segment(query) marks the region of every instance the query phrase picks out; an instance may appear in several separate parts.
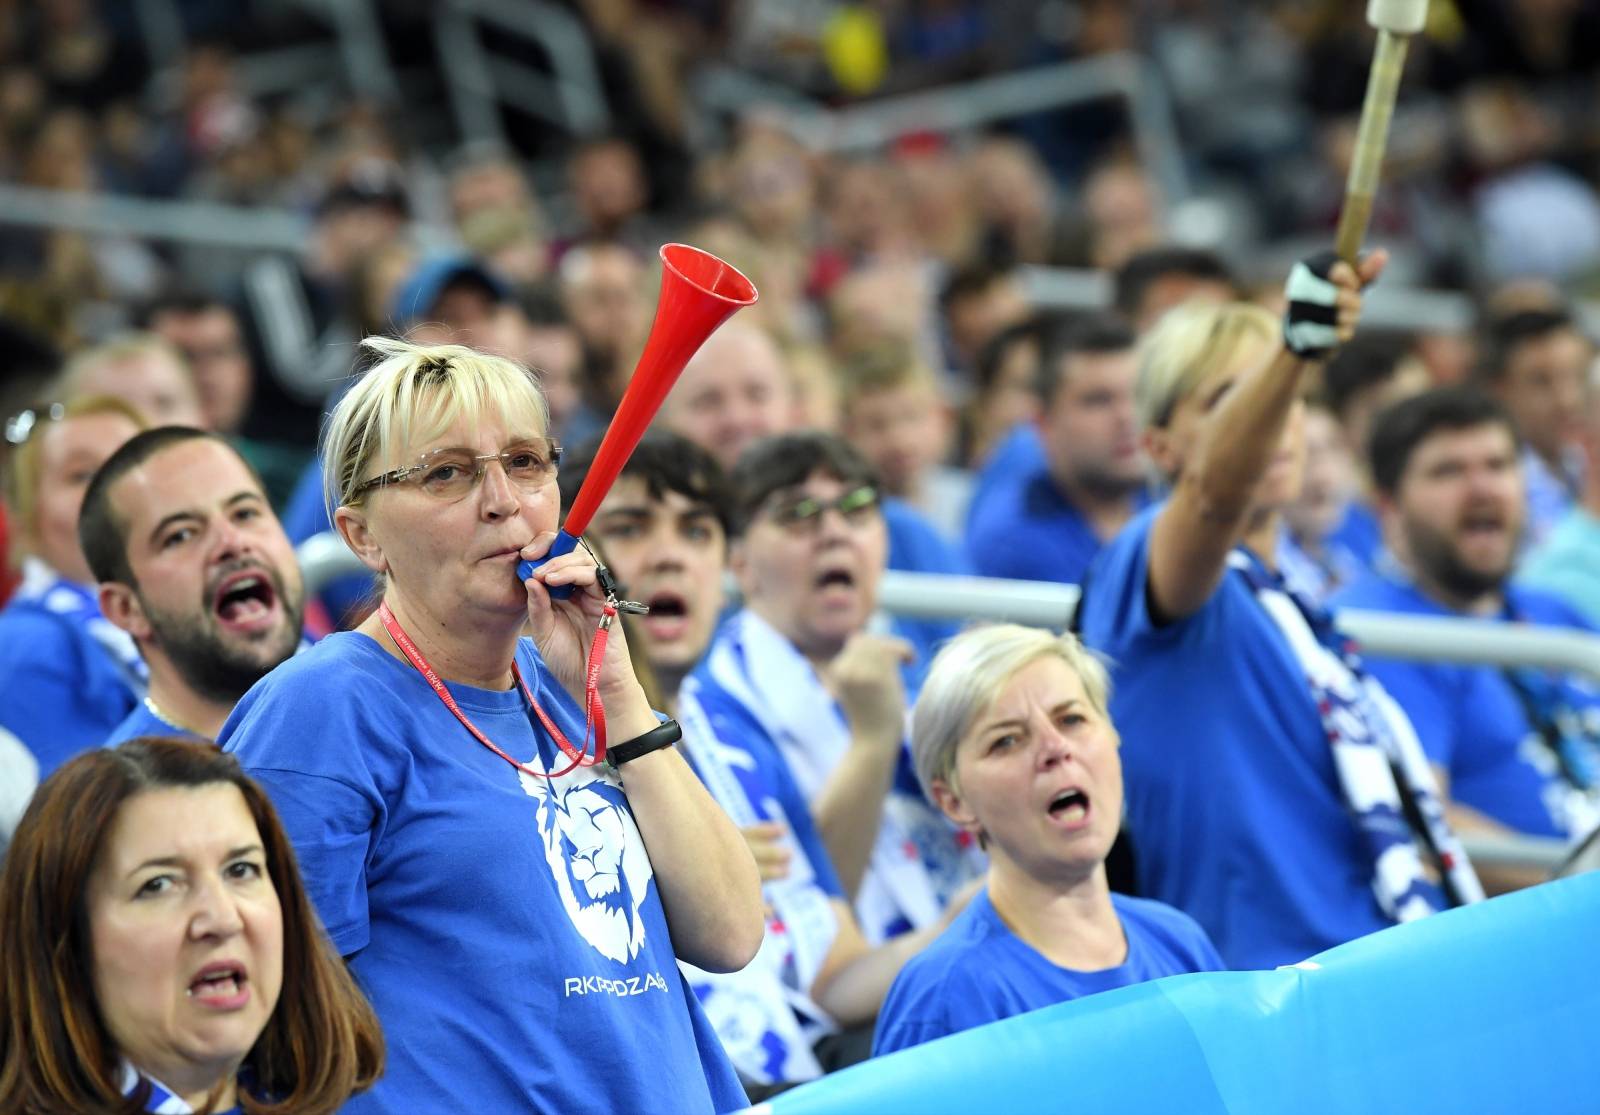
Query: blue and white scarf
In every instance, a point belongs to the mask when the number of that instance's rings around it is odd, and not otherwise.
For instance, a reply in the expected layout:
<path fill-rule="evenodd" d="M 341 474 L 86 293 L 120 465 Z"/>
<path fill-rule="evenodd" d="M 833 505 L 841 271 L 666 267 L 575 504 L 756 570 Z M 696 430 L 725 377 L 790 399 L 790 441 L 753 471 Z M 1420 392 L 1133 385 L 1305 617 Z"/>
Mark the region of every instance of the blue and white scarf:
<path fill-rule="evenodd" d="M 805 657 L 777 630 L 746 608 L 725 621 L 699 675 L 698 699 L 709 709 L 718 700 L 735 702 L 760 724 L 776 744 L 807 801 L 813 802 L 852 743 L 845 715 Z M 934 924 L 962 885 L 985 870 L 984 856 L 970 841 L 966 841 L 921 794 L 904 752 L 885 804 L 878 833 L 854 906 L 867 941 L 875 946 L 901 933 Z"/>
<path fill-rule="evenodd" d="M 154 1078 L 137 1070 L 129 1063 L 124 1061 L 118 1086 L 124 1096 L 132 1096 L 143 1081 L 149 1085 L 150 1093 L 143 1109 L 148 1115 L 193 1115 L 193 1108 L 170 1088 Z M 240 1109 L 234 1107 L 214 1115 L 237 1115 Z"/>
<path fill-rule="evenodd" d="M 838 920 L 828 894 L 818 885 L 809 857 L 792 837 L 787 838 L 791 855 L 788 876 L 763 884 L 767 929 L 757 957 L 741 971 L 723 974 L 706 972 L 679 962 L 725 1050 L 744 1080 L 760 1084 L 806 1081 L 823 1075 L 812 1049 L 816 1041 L 838 1028 L 809 993 L 838 934 Z M 685 753 L 708 790 L 737 826 L 744 828 L 769 820 L 785 820 L 779 803 L 764 797 L 754 778 L 756 761 L 744 750 L 720 742 L 696 697 L 692 681 L 680 690 L 677 712 Z"/>
<path fill-rule="evenodd" d="M 26 558 L 22 565 L 23 579 L 13 599 L 34 603 L 46 611 L 63 618 L 83 629 L 93 641 L 103 648 L 136 698 L 143 698 L 148 684 L 148 670 L 131 636 L 103 617 L 94 590 L 67 579 L 36 558 Z"/>
<path fill-rule="evenodd" d="M 1600 828 L 1600 703 L 1590 680 L 1552 671 L 1523 667 L 1505 667 L 1501 672 L 1522 705 L 1532 732 L 1521 754 L 1545 779 L 1544 803 L 1554 823 L 1575 841 Z M 1508 598 L 1500 618 L 1513 623 L 1527 622 Z"/>
<path fill-rule="evenodd" d="M 1445 818 L 1431 769 L 1411 723 L 1393 699 L 1363 668 L 1351 642 L 1337 631 L 1328 612 L 1300 596 L 1244 549 L 1235 549 L 1229 557 L 1229 567 L 1241 574 L 1268 615 L 1278 626 L 1300 664 L 1328 740 L 1343 795 L 1373 865 L 1373 891 L 1383 912 L 1396 922 L 1412 921 L 1451 906 L 1480 901 L 1485 896 L 1468 858 Z M 1424 862 L 1425 851 L 1437 872 L 1437 882 L 1431 880 Z"/>

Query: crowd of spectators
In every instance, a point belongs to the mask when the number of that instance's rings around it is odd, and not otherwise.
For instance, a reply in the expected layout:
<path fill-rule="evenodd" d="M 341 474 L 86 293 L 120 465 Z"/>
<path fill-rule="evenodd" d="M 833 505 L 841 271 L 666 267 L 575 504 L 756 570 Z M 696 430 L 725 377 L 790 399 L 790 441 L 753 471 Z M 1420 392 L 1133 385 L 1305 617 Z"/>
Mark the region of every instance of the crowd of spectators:
<path fill-rule="evenodd" d="M 39 783 L 78 754 L 151 734 L 220 741 L 273 798 L 305 871 L 307 895 L 392 1037 L 370 1111 L 426 1093 L 472 1041 L 425 1050 L 428 1026 L 465 1017 L 447 989 L 423 1006 L 400 971 L 439 963 L 438 925 L 411 923 L 408 902 L 461 926 L 462 891 L 390 872 L 385 857 L 417 841 L 444 868 L 483 866 L 505 830 L 425 839 L 401 825 L 438 823 L 469 801 L 478 776 L 445 757 L 429 778 L 457 779 L 447 808 L 407 781 L 415 759 L 457 728 L 400 654 L 391 604 L 441 671 L 547 772 L 558 757 L 501 676 L 554 707 L 571 735 L 590 708 L 538 633 L 558 613 L 545 592 L 456 567 L 456 549 L 518 514 L 545 531 L 570 502 L 627 387 L 652 324 L 658 246 L 681 240 L 731 262 L 761 294 L 690 359 L 645 443 L 596 516 L 592 541 L 649 615 L 624 618 L 630 663 L 607 658 L 621 721 L 673 715 L 704 788 L 658 763 L 549 794 L 524 772 L 495 792 L 507 831 L 537 807 L 552 871 L 582 845 L 567 803 L 582 792 L 627 821 L 616 848 L 619 896 L 560 878 L 560 900 L 595 950 L 642 973 L 671 929 L 689 996 L 587 1005 L 597 1025 L 671 1033 L 680 1093 L 727 1105 L 731 1066 L 752 1097 L 869 1056 L 1068 997 L 1155 976 L 1291 962 L 1362 933 L 1541 880 L 1528 870 L 1466 865 L 1458 833 L 1582 838 L 1600 826 L 1600 695 L 1591 680 L 1532 669 L 1363 662 L 1336 636 L 1328 607 L 1600 628 L 1600 365 L 1584 299 L 1600 285 L 1600 143 L 1585 110 L 1600 92 L 1600 2 L 1436 0 L 1414 45 L 1368 255 L 1357 271 L 1319 261 L 1337 216 L 1369 55 L 1360 4 L 1143 0 L 575 0 L 617 127 L 577 136 L 506 112 L 502 136 L 469 140 L 427 122 L 449 70 L 432 51 L 431 25 L 415 4 L 374 4 L 377 43 L 409 77 L 393 101 L 350 95 L 337 79 L 286 90 L 263 76 L 285 48 L 328 35 L 302 14 L 179 1 L 169 6 L 188 35 L 158 48 L 123 5 L 0 1 L 0 197 L 49 198 L 62 222 L 9 221 L 0 202 L 0 851 Z M 1139 55 L 1172 108 L 1184 187 L 1158 165 L 1114 102 L 1089 102 L 964 129 L 922 129 L 853 151 L 824 150 L 792 106 L 843 108 L 1037 65 Z M 1083 584 L 1082 639 L 886 615 L 876 606 L 884 569 Z M 753 908 L 736 842 L 697 863 L 661 833 L 720 807 L 760 870 L 767 934 L 758 953 L 710 943 Z M 1473 309 L 1467 328 L 1359 326 L 1360 286 L 1422 285 L 1447 290 Z M 141 199 L 195 223 L 176 237 L 69 215 L 80 199 Z M 449 673 L 469 657 L 443 585 L 459 582 L 462 614 L 497 592 L 494 669 Z M 304 589 L 292 546 L 333 531 L 368 570 Z M 1046 303 L 1050 269 L 1083 269 L 1104 280 L 1104 305 Z M 705 72 L 744 70 L 749 89 L 785 88 L 785 100 L 721 103 Z M 463 453 L 449 501 L 425 503 L 433 452 Z M 572 905 L 632 917 L 611 957 Z M 357 672 L 383 678 L 394 709 L 356 701 L 339 683 Z M 408 740 L 407 685 L 427 700 L 431 728 Z M 972 941 L 1010 958 L 975 975 L 959 962 Z M 510 902 L 527 888 L 487 871 L 474 887 Z M 1054 787 L 1031 821 L 1021 803 L 1044 771 Z M 384 736 L 383 746 L 345 755 L 339 740 Z M 480 1083 L 491 1108 L 504 1061 Z M 563 937 L 573 974 L 591 957 Z"/>

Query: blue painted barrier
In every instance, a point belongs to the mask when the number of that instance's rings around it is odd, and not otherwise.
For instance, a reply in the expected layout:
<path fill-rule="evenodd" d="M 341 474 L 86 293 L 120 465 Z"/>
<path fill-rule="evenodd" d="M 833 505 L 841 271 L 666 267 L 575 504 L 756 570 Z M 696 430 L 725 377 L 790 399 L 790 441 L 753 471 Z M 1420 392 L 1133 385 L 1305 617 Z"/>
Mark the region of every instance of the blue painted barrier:
<path fill-rule="evenodd" d="M 753 1110 L 768 1115 L 969 1115 L 1005 1112 L 1218 1115 L 1469 1115 L 1473 1113 L 1600 1114 L 1600 878 L 1599 873 L 1548 884 L 1381 932 L 1327 951 L 1292 969 L 1178 976 L 1077 1000 L 951 1036 L 840 1072 L 782 1095 Z"/>

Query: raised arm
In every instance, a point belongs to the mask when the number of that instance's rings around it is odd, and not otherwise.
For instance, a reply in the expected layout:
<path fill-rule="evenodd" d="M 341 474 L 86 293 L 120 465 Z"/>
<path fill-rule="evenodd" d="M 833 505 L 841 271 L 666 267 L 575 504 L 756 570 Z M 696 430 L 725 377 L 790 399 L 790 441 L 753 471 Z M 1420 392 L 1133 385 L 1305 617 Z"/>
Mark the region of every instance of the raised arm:
<path fill-rule="evenodd" d="M 1221 376 L 1201 385 L 1195 402 L 1201 409 L 1194 444 L 1178 473 L 1172 495 L 1151 529 L 1147 590 L 1149 604 L 1157 619 L 1171 623 L 1201 609 L 1220 583 L 1229 553 L 1247 532 L 1260 483 L 1280 445 L 1294 404 L 1303 390 L 1306 373 L 1317 366 L 1330 349 L 1309 344 L 1297 329 L 1296 308 L 1302 304 L 1296 284 L 1310 272 L 1302 263 L 1290 283 L 1291 310 L 1286 323 L 1289 342 L 1230 380 Z M 1362 261 L 1359 275 L 1343 262 L 1335 262 L 1327 276 L 1337 291 L 1333 296 L 1338 342 L 1352 337 L 1360 314 L 1362 286 L 1376 279 L 1388 259 L 1380 250 Z"/>
<path fill-rule="evenodd" d="M 857 633 L 825 671 L 824 680 L 842 705 L 851 735 L 850 746 L 811 805 L 823 841 L 846 895 L 853 899 L 866 872 L 881 821 L 883 805 L 890 790 L 905 734 L 906 696 L 898 669 L 913 653 L 904 639 Z"/>

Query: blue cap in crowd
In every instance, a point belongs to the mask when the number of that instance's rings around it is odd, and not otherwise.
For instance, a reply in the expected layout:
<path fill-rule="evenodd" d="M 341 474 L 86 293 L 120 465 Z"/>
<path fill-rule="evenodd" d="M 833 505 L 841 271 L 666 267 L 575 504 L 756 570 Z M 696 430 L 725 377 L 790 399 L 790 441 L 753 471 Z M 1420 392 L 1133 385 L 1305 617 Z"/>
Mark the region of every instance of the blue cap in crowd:
<path fill-rule="evenodd" d="M 405 328 L 429 317 L 438 301 L 447 289 L 460 283 L 471 283 L 486 291 L 495 302 L 505 301 L 510 295 L 510 289 L 505 281 L 470 256 L 454 255 L 427 260 L 417 266 L 400 286 L 391 302 L 390 316 L 396 327 Z"/>

